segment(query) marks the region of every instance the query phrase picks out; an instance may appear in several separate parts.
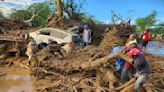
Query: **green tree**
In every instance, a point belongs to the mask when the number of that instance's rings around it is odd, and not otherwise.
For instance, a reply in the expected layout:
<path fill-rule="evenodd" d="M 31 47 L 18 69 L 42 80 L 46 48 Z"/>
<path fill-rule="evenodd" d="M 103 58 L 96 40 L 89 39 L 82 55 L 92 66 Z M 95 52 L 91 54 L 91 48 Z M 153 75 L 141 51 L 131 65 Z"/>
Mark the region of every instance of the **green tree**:
<path fill-rule="evenodd" d="M 154 34 L 158 33 L 156 34 L 162 34 L 160 33 L 164 34 L 164 23 L 159 23 L 161 24 L 157 24 L 153 30 L 152 29 L 151 33 L 156 33 Z"/>
<path fill-rule="evenodd" d="M 143 18 L 139 18 L 136 20 L 136 24 L 140 31 L 141 29 L 142 31 L 146 29 L 144 28 L 150 28 L 148 27 L 154 26 L 157 20 L 156 19 L 157 13 L 158 12 L 154 11 L 152 13 L 147 16 Z"/>
<path fill-rule="evenodd" d="M 35 26 L 44 26 L 47 18 L 51 11 L 49 7 L 49 4 L 47 3 L 35 3 L 33 4 L 24 10 L 18 10 L 11 14 L 11 17 L 18 18 L 22 19 L 23 20 L 27 23 L 31 23 Z"/>

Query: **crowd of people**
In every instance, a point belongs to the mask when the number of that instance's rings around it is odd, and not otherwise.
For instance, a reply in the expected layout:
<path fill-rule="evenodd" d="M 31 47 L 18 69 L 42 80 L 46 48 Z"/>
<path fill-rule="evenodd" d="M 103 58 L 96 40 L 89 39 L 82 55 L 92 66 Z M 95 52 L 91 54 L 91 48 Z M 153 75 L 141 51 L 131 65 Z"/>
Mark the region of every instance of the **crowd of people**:
<path fill-rule="evenodd" d="M 128 39 L 126 44 L 125 45 L 125 50 L 124 50 L 127 55 L 132 57 L 133 58 L 133 62 L 129 62 L 124 60 L 120 58 L 117 58 L 115 61 L 115 69 L 119 72 L 121 76 L 121 80 L 122 82 L 126 82 L 130 80 L 130 78 L 135 77 L 137 79 L 134 85 L 134 92 L 138 90 L 139 90 L 139 89 L 141 85 L 141 84 L 146 83 L 146 78 L 147 80 L 148 76 L 152 71 L 152 70 L 145 57 L 143 52 L 144 52 L 147 45 L 150 39 L 150 34 L 148 29 L 144 31 L 141 37 L 141 41 L 140 41 L 141 43 L 140 44 L 138 40 L 137 42 L 136 36 L 135 34 L 131 34 Z M 119 45 L 119 43 L 115 43 L 111 52 L 112 53 L 117 52 L 117 51 L 122 49 L 123 46 Z"/>

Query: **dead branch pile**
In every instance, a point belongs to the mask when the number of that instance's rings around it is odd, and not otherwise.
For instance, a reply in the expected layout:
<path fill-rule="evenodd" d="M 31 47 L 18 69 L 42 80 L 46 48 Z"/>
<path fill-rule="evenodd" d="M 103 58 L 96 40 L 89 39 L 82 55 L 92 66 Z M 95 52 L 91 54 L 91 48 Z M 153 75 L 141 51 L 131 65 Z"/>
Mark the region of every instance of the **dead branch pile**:
<path fill-rule="evenodd" d="M 122 37 L 117 37 L 116 34 L 117 36 L 117 31 L 119 31 L 115 28 L 112 29 L 114 30 L 111 30 L 105 34 L 104 33 L 104 38 L 101 43 L 100 42 L 99 48 L 103 49 L 105 52 L 106 50 L 109 51 L 111 50 L 114 43 L 120 43 L 118 44 L 122 45 L 126 44 L 124 43 L 126 39 L 125 39 Z M 126 31 L 125 30 L 125 32 L 126 32 Z"/>
<path fill-rule="evenodd" d="M 33 75 L 37 76 L 38 73 L 38 77 L 43 78 L 43 76 L 45 77 L 44 73 L 47 74 L 51 74 L 57 76 L 61 76 L 57 78 L 58 79 L 62 80 L 62 84 L 57 85 L 54 87 L 49 89 L 51 91 L 61 90 L 62 91 L 67 91 L 71 92 L 74 90 L 85 90 L 84 92 L 86 92 L 86 90 L 92 90 L 92 91 L 99 90 L 110 90 L 114 88 L 114 83 L 117 82 L 118 82 L 116 77 L 112 69 L 113 69 L 111 65 L 109 63 L 109 67 L 105 67 L 102 65 L 108 66 L 107 64 L 114 58 L 118 56 L 123 58 L 129 61 L 132 61 L 130 57 L 123 55 L 125 54 L 117 53 L 113 54 L 109 56 L 103 56 L 103 53 L 93 54 L 93 53 L 91 54 L 86 52 L 86 49 L 84 49 L 83 53 L 80 54 L 82 56 L 78 56 L 79 54 L 77 56 L 74 52 L 74 55 L 75 59 L 67 58 L 67 60 L 63 60 L 61 61 L 52 59 L 44 61 L 39 62 L 44 64 L 31 70 L 33 70 Z M 105 89 L 100 87 L 101 82 L 103 77 L 103 80 L 107 82 L 108 88 Z M 85 86 L 87 86 L 90 88 L 85 89 Z M 79 57 L 83 60 L 78 60 L 79 58 Z M 83 56 L 87 56 L 86 58 Z M 82 59 L 83 58 L 85 58 L 86 59 Z M 48 90 L 46 91 L 50 92 Z M 56 80 L 56 76 L 55 78 Z M 82 89 L 81 87 L 82 85 Z M 93 85 L 93 89 L 92 87 Z M 89 57 L 91 58 L 88 58 Z M 47 63 L 49 64 L 46 64 Z"/>
<path fill-rule="evenodd" d="M 164 66 L 163 68 L 164 65 L 163 60 L 164 62 L 164 57 L 156 56 L 149 54 L 145 54 L 147 58 L 149 63 L 152 67 L 153 68 L 153 72 L 149 79 L 149 83 L 151 84 L 149 84 L 152 88 L 154 92 L 162 92 L 164 89 L 164 85 L 163 87 L 164 83 L 164 75 L 163 70 L 164 72 Z"/>
<path fill-rule="evenodd" d="M 63 60 L 59 60 L 53 56 L 45 60 L 42 59 L 43 56 L 47 54 L 46 52 L 41 54 L 37 56 L 39 64 L 38 66 L 33 68 L 32 71 L 32 75 L 36 76 L 39 78 L 44 78 L 48 75 L 54 75 L 49 78 L 53 81 L 52 85 L 47 85 L 44 87 L 38 89 L 39 91 L 44 92 L 59 91 L 63 91 L 74 92 L 72 91 L 81 92 L 100 91 L 109 91 L 109 92 L 115 88 L 120 85 L 120 82 L 114 69 L 112 63 L 109 64 L 110 61 L 114 61 L 112 59 L 116 57 L 121 57 L 125 59 L 126 60 L 130 61 L 131 60 L 130 56 L 129 58 L 123 54 L 119 53 L 108 56 L 108 54 L 111 49 L 110 47 L 115 43 L 113 42 L 118 42 L 119 38 L 115 35 L 112 35 L 118 31 L 110 31 L 105 34 L 104 39 L 100 45 L 101 46 L 88 46 L 84 48 L 77 51 L 73 51 L 72 53 Z M 118 85 L 116 87 L 115 83 L 116 84 Z M 112 40 L 115 39 L 117 40 Z"/>
<path fill-rule="evenodd" d="M 8 19 L 2 18 L 4 19 L 0 19 L 0 29 L 3 30 L 12 30 L 21 29 L 25 29 L 29 27 L 29 25 L 25 23 L 23 23 L 25 22 L 19 19 L 11 18 L 12 19 Z"/>
<path fill-rule="evenodd" d="M 50 27 L 57 28 L 67 29 L 76 25 L 79 26 L 81 25 L 80 22 L 76 22 L 76 21 L 69 19 L 65 19 L 64 17 L 54 16 L 56 15 L 52 15 L 48 16 L 46 23 L 46 27 Z"/>

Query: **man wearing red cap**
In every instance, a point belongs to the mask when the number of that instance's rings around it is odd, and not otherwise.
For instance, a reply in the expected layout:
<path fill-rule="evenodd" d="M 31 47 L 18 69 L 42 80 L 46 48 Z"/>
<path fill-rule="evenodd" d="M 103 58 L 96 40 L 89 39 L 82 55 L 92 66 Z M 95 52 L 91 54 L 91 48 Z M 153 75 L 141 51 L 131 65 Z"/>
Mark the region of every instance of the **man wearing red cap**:
<path fill-rule="evenodd" d="M 141 84 L 145 82 L 148 76 L 152 71 L 152 70 L 147 61 L 146 60 L 146 59 L 142 53 L 139 52 L 141 51 L 135 48 L 133 48 L 128 52 L 127 53 L 128 55 L 133 57 L 134 60 L 132 64 L 133 64 L 134 68 L 136 69 L 136 73 L 135 76 L 137 79 L 134 85 L 134 90 L 138 90 L 139 89 Z"/>

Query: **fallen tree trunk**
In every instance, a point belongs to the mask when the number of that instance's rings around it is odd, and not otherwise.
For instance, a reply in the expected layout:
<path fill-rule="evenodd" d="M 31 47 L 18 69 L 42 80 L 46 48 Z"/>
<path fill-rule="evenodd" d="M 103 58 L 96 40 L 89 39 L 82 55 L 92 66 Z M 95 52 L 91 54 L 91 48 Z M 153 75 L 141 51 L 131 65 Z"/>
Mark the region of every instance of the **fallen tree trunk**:
<path fill-rule="evenodd" d="M 99 59 L 93 60 L 95 61 L 90 60 L 81 62 L 77 61 L 71 62 L 67 60 L 65 61 L 56 61 L 53 59 L 50 60 L 50 63 L 49 65 L 48 63 L 48 67 L 49 67 L 59 70 L 66 72 L 69 72 L 79 70 L 79 71 L 84 70 L 89 70 L 96 69 L 96 67 L 98 67 L 108 63 L 109 62 L 113 60 L 111 59 L 114 59 L 118 57 L 119 57 L 127 61 L 131 62 L 133 61 L 132 57 L 130 57 L 123 53 L 121 49 L 120 51 L 117 52 L 104 57 Z M 43 61 L 45 62 L 49 62 L 49 61 Z"/>
<path fill-rule="evenodd" d="M 136 81 L 136 78 L 132 78 L 132 79 L 128 81 L 128 82 L 121 86 L 115 89 L 117 91 L 122 89 L 132 84 Z"/>

